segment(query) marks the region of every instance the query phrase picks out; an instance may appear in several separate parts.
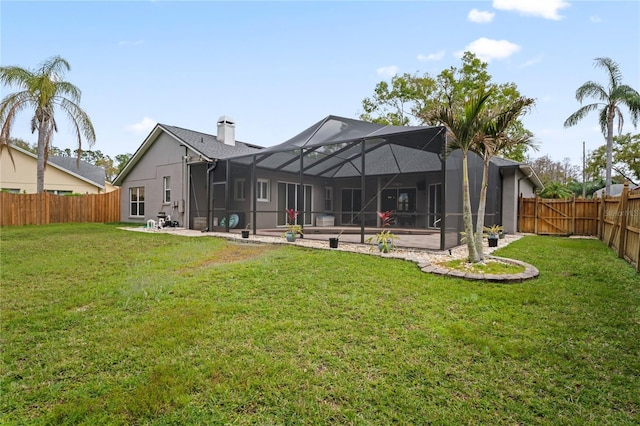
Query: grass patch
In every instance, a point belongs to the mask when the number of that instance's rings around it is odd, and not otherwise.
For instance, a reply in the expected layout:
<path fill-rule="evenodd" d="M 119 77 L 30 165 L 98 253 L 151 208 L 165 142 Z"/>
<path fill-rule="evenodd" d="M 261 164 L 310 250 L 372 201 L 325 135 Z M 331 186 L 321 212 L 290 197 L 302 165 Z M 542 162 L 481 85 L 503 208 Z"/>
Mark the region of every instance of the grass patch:
<path fill-rule="evenodd" d="M 540 278 L 512 286 L 466 281 L 422 273 L 413 263 L 351 253 L 286 246 L 248 246 L 210 237 L 192 238 L 166 234 L 126 232 L 109 225 L 52 225 L 1 229 L 1 318 L 0 423 L 5 424 L 407 424 L 637 424 L 640 402 L 637 381 L 640 374 L 640 281 L 636 272 L 599 241 L 525 236 L 495 254 L 524 260 L 540 269 Z"/>
<path fill-rule="evenodd" d="M 512 264 L 493 259 L 487 259 L 482 263 L 470 263 L 463 259 L 458 259 L 439 263 L 438 265 L 448 269 L 456 270 L 475 273 L 496 274 L 496 275 L 509 274 L 515 274 L 524 272 L 525 267 L 520 265 Z"/>

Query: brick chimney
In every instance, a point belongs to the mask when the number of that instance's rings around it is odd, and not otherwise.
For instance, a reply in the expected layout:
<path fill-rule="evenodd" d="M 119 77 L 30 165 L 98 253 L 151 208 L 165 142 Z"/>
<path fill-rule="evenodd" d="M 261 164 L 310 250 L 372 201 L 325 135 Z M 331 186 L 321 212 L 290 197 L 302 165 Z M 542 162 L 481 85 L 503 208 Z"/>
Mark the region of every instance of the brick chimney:
<path fill-rule="evenodd" d="M 235 146 L 235 121 L 231 117 L 227 116 L 222 116 L 218 119 L 217 126 L 217 140 L 228 145 Z"/>

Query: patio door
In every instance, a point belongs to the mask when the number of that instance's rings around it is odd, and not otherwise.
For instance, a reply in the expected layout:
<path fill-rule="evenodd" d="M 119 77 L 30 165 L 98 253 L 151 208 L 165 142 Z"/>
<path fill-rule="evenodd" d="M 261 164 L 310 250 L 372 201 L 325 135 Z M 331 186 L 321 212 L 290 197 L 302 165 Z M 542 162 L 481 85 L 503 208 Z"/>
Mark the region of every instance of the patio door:
<path fill-rule="evenodd" d="M 381 194 L 381 211 L 395 211 L 395 217 L 397 225 L 404 227 L 415 227 L 416 202 L 417 192 L 416 188 L 392 188 L 383 190 Z"/>
<path fill-rule="evenodd" d="M 428 196 L 428 219 L 427 224 L 428 228 L 436 229 L 440 229 L 440 225 L 442 210 L 441 211 L 442 201 L 442 185 L 440 183 L 429 185 Z"/>
<path fill-rule="evenodd" d="M 352 225 L 360 223 L 360 212 L 362 207 L 361 198 L 361 189 L 356 189 L 346 188 L 341 190 L 341 225 Z"/>
<path fill-rule="evenodd" d="M 301 189 L 299 184 L 283 182 L 278 182 L 278 199 L 277 203 L 278 207 L 277 222 L 277 226 L 285 226 L 287 223 L 287 218 L 286 209 L 292 209 L 299 211 L 304 210 L 304 214 L 297 217 L 296 220 L 296 224 L 303 224 L 306 226 L 312 224 L 312 202 L 311 198 L 312 190 L 312 185 L 303 185 L 303 198 L 304 206 L 298 206 L 298 194 Z"/>

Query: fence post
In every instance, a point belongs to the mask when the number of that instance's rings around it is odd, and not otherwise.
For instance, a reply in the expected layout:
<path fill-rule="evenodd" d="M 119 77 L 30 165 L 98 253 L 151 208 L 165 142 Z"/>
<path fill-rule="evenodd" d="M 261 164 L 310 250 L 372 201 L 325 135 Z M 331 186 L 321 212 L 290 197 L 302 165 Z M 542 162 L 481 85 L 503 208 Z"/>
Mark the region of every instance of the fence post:
<path fill-rule="evenodd" d="M 537 192 L 536 192 L 535 196 L 534 207 L 534 234 L 538 236 L 538 214 L 539 216 L 538 208 L 538 204 L 539 196 Z"/>
<path fill-rule="evenodd" d="M 599 220 L 597 226 L 598 238 L 602 241 L 604 242 L 604 222 L 606 215 L 606 205 L 604 195 L 602 197 L 598 196 L 599 210 Z"/>
<path fill-rule="evenodd" d="M 621 195 L 619 207 L 620 221 L 620 235 L 619 239 L 618 256 L 623 259 L 626 251 L 627 222 L 627 217 L 628 213 L 627 209 L 628 199 L 628 192 L 629 182 L 625 180 L 623 191 Z"/>
<path fill-rule="evenodd" d="M 621 199 L 619 199 L 618 202 L 615 215 L 614 218 L 612 227 L 610 232 L 608 244 L 608 247 L 612 247 L 616 234 L 619 228 L 619 223 L 621 212 Z"/>
<path fill-rule="evenodd" d="M 576 220 L 576 198 L 575 193 L 572 198 L 572 205 L 571 203 L 572 212 L 571 214 L 572 218 L 571 225 L 570 234 L 573 235 L 575 234 Z"/>

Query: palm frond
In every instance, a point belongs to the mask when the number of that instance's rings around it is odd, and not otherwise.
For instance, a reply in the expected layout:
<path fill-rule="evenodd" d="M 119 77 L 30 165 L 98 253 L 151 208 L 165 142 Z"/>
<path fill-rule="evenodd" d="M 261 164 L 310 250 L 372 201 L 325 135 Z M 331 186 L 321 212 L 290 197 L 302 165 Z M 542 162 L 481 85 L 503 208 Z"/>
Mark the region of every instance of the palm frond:
<path fill-rule="evenodd" d="M 609 98 L 609 94 L 605 88 L 600 84 L 596 82 L 588 81 L 581 86 L 576 90 L 575 97 L 581 104 L 585 98 L 591 98 L 606 102 L 607 102 Z"/>
<path fill-rule="evenodd" d="M 611 88 L 617 87 L 620 83 L 622 79 L 622 75 L 619 68 L 619 65 L 611 59 L 607 57 L 599 57 L 595 58 L 595 62 L 594 66 L 598 68 L 603 68 L 607 70 L 609 75 L 609 84 Z"/>
<path fill-rule="evenodd" d="M 596 110 L 600 107 L 604 110 L 606 110 L 606 104 L 595 103 L 593 104 L 585 105 L 572 114 L 565 120 L 564 124 L 564 128 L 573 126 L 577 124 L 590 112 Z"/>

